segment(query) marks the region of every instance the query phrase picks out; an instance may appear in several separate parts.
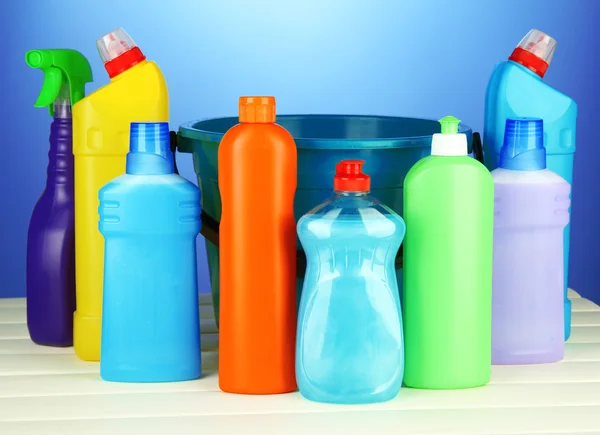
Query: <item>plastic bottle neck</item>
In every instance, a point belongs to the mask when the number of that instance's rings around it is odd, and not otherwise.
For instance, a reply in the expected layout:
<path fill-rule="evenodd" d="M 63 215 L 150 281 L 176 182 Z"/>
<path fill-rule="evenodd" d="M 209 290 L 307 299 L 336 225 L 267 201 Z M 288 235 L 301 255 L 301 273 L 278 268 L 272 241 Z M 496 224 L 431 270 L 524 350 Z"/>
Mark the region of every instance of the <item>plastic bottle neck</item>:
<path fill-rule="evenodd" d="M 128 71 L 132 68 L 146 60 L 145 56 L 138 47 L 134 47 L 115 58 L 105 63 L 105 68 L 111 80 L 119 76 Z"/>
<path fill-rule="evenodd" d="M 53 109 L 54 107 L 54 119 L 72 119 L 72 109 L 70 104 L 54 104 Z"/>
<path fill-rule="evenodd" d="M 369 191 L 357 192 L 350 190 L 334 190 L 334 191 L 337 195 L 348 196 L 367 196 L 369 193 Z"/>
<path fill-rule="evenodd" d="M 170 149 L 168 123 L 132 123 L 130 137 L 130 151 L 127 155 L 126 164 L 126 173 L 134 175 L 165 175 L 174 173 L 174 166 L 173 155 Z"/>
<path fill-rule="evenodd" d="M 63 118 L 55 116 L 50 128 L 50 147 L 48 155 L 49 159 L 47 171 L 47 179 L 46 188 L 51 189 L 62 187 L 72 190 L 74 185 L 74 159 L 72 149 L 72 122 L 71 118 Z"/>
<path fill-rule="evenodd" d="M 508 59 L 512 61 L 523 66 L 537 75 L 541 78 L 543 78 L 549 66 L 548 63 L 534 54 L 520 47 L 517 47 Z"/>
<path fill-rule="evenodd" d="M 356 198 L 357 197 L 364 197 L 366 196 L 371 192 L 367 191 L 362 191 L 358 192 L 356 191 L 350 191 L 334 190 L 334 193 L 339 196 Z"/>
<path fill-rule="evenodd" d="M 519 69 L 526 73 L 537 80 L 543 81 L 542 77 L 530 69 L 523 65 L 510 59 L 507 62 L 515 66 Z"/>
<path fill-rule="evenodd" d="M 126 162 L 126 173 L 134 175 L 166 175 L 174 173 L 173 162 L 162 156 L 157 154 L 145 153 L 146 152 L 132 153 L 131 152 L 127 155 Z"/>
<path fill-rule="evenodd" d="M 134 71 L 140 66 L 148 62 L 147 60 L 144 60 L 131 66 L 117 74 L 111 77 L 109 73 L 109 78 L 111 82 L 114 82 L 119 80 L 122 78 L 126 77 L 130 72 Z"/>
<path fill-rule="evenodd" d="M 533 149 L 522 152 L 514 156 L 509 156 L 504 149 L 501 151 L 499 167 L 506 170 L 523 171 L 537 171 L 546 169 L 546 149 Z"/>
<path fill-rule="evenodd" d="M 53 113 L 54 111 L 53 119 L 72 119 L 72 107 L 70 95 L 70 88 L 68 84 L 63 84 L 60 90 L 58 95 L 55 99 L 53 103 Z"/>
<path fill-rule="evenodd" d="M 536 171 L 546 169 L 546 151 L 543 140 L 543 123 L 542 119 L 534 118 L 510 118 L 506 120 L 505 129 L 504 142 L 500 152 L 499 163 L 499 167 L 507 170 L 528 171 Z"/>

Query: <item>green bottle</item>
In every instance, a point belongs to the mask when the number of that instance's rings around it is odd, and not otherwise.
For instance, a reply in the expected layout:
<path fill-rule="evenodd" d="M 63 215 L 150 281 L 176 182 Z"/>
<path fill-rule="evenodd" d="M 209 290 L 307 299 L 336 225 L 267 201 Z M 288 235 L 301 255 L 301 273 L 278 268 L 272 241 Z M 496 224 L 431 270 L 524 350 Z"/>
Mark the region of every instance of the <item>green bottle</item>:
<path fill-rule="evenodd" d="M 407 226 L 404 244 L 403 287 L 403 313 L 405 341 L 405 367 L 404 382 L 407 387 L 427 389 L 457 389 L 481 386 L 489 382 L 491 374 L 492 255 L 493 249 L 494 183 L 491 174 L 481 163 L 467 155 L 467 142 L 465 134 L 458 134 L 459 119 L 452 117 L 446 117 L 440 120 L 442 134 L 433 134 L 431 155 L 420 160 L 408 172 L 404 185 L 404 219 Z"/>

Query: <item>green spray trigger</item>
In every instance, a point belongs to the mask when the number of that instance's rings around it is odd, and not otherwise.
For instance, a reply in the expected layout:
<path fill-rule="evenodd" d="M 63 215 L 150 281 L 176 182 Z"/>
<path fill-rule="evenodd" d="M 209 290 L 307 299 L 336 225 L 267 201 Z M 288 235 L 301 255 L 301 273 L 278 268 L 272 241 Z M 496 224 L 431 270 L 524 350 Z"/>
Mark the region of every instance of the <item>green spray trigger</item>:
<path fill-rule="evenodd" d="M 41 69 L 44 73 L 44 82 L 42 88 L 34 107 L 48 107 L 50 116 L 54 116 L 54 109 L 53 104 L 59 95 L 64 84 L 69 87 L 70 102 L 71 106 L 84 97 L 85 93 L 85 84 L 93 81 L 92 71 L 88 61 L 82 54 L 77 51 L 69 49 L 48 49 L 46 50 L 31 50 L 26 53 L 26 63 L 32 68 Z"/>
<path fill-rule="evenodd" d="M 457 134 L 459 125 L 461 121 L 457 118 L 453 116 L 447 116 L 439 120 L 439 122 L 441 125 L 441 134 Z"/>

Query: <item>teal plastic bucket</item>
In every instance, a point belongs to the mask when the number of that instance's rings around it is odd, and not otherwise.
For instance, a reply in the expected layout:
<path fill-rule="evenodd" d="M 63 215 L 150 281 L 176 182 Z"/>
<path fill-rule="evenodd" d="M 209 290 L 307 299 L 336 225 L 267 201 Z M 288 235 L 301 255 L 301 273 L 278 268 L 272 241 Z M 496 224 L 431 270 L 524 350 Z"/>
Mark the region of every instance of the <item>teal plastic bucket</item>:
<path fill-rule="evenodd" d="M 287 129 L 294 138 L 298 152 L 298 181 L 294 208 L 296 220 L 332 194 L 335 165 L 344 159 L 359 159 L 365 161 L 364 172 L 371 176 L 371 195 L 386 204 L 399 214 L 403 215 L 403 183 L 408 170 L 421 158 L 429 155 L 432 135 L 440 132 L 439 122 L 432 120 L 397 117 L 340 115 L 277 115 L 277 123 Z M 202 233 L 207 240 L 206 246 L 210 278 L 217 322 L 219 311 L 219 274 L 218 223 L 221 217 L 221 201 L 218 186 L 218 146 L 225 132 L 238 123 L 238 117 L 226 117 L 186 123 L 180 126 L 177 138 L 177 147 L 180 152 L 193 154 L 194 167 L 202 193 L 203 227 Z M 298 272 L 297 287 L 300 296 L 306 262 L 301 245 L 297 243 Z M 458 131 L 467 135 L 469 148 L 472 142 L 472 130 L 462 123 Z M 396 271 L 401 287 L 401 253 L 396 260 Z"/>

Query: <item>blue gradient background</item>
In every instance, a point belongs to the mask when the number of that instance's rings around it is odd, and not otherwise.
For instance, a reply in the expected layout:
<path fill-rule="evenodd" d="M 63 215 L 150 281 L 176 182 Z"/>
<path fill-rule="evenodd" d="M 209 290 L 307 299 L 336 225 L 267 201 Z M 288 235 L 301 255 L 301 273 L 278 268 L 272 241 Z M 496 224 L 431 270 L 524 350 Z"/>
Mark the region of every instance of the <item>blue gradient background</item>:
<path fill-rule="evenodd" d="M 437 119 L 448 114 L 456 115 L 476 131 L 482 131 L 484 96 L 487 81 L 496 63 L 507 58 L 517 43 L 532 28 L 538 28 L 558 39 L 558 48 L 545 80 L 553 86 L 574 98 L 579 104 L 577 147 L 573 190 L 570 286 L 586 297 L 600 303 L 600 275 L 595 248 L 600 243 L 600 141 L 594 131 L 600 111 L 600 91 L 598 71 L 600 55 L 600 35 L 596 30 L 600 0 L 509 0 L 499 1 L 463 0 L 298 0 L 229 0 L 165 1 L 1 0 L 0 7 L 2 45 L 1 94 L 4 101 L 2 111 L 2 168 L 0 175 L 2 206 L 0 233 L 0 297 L 25 295 L 25 251 L 27 230 L 31 211 L 45 185 L 50 120 L 46 110 L 32 108 L 42 84 L 42 72 L 29 69 L 23 60 L 26 50 L 38 48 L 71 48 L 81 51 L 91 62 L 96 81 L 87 88 L 88 93 L 109 82 L 95 48 L 95 39 L 121 25 L 135 40 L 147 56 L 161 66 L 169 85 L 171 108 L 171 130 L 192 119 L 237 115 L 237 97 L 244 94 L 276 95 L 279 113 L 336 113 L 397 115 Z M 181 174 L 195 181 L 190 155 L 177 155 Z M 201 291 L 209 291 L 207 265 L 199 270 Z M 199 254 L 205 259 L 203 238 L 199 239 Z"/>

